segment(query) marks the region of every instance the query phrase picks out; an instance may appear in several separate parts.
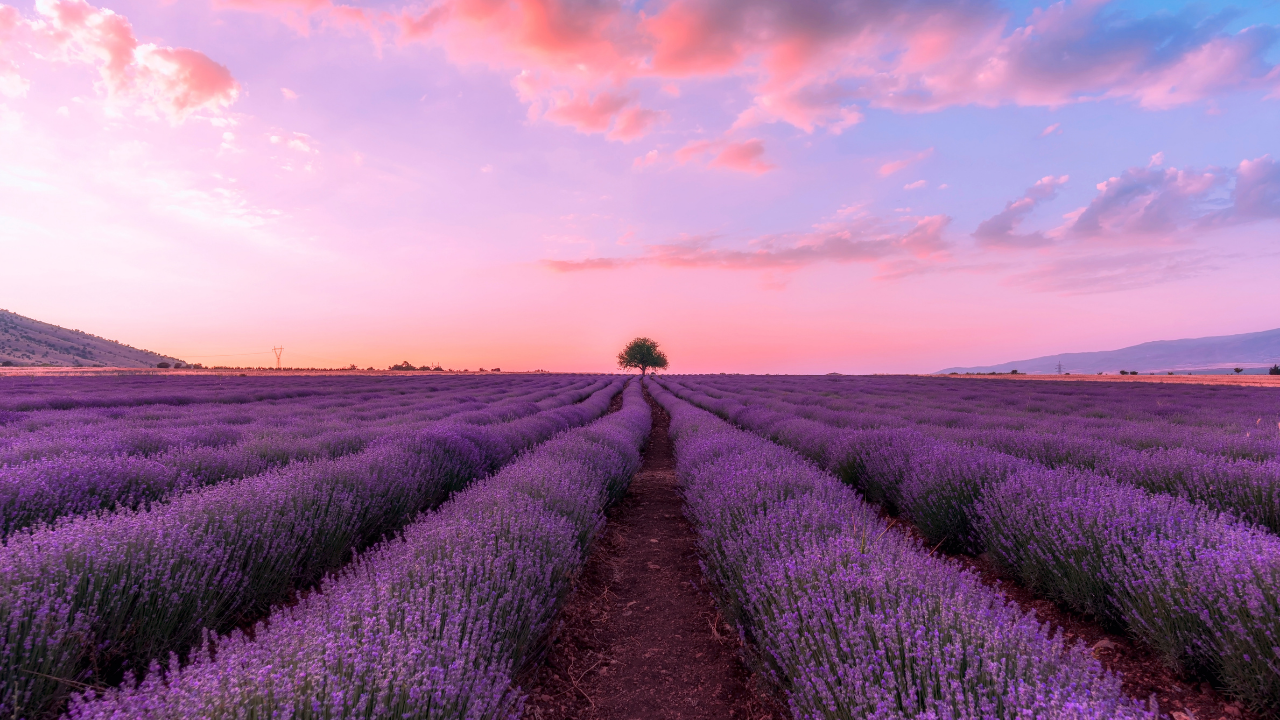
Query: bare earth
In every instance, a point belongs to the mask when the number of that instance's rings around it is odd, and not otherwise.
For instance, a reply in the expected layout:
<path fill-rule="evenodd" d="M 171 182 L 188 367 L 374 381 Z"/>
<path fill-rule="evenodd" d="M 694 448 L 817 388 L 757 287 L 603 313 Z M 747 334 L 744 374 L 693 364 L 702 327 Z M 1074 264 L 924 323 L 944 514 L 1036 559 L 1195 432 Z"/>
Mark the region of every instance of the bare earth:
<path fill-rule="evenodd" d="M 1055 382 L 1099 382 L 1160 383 L 1275 387 L 1280 388 L 1280 376 L 1264 375 L 1128 375 L 1011 375 L 1007 374 L 995 375 L 974 375 L 964 375 L 930 376 L 952 379 L 997 380 L 1021 380 Z"/>
<path fill-rule="evenodd" d="M 614 510 L 563 613 L 563 620 L 547 661 L 520 683 L 530 693 L 524 720 L 785 720 L 790 715 L 763 690 L 760 681 L 742 664 L 738 635 L 722 620 L 709 593 L 698 564 L 695 533 L 684 517 L 667 430 L 669 417 L 649 398 L 655 424 L 642 469 L 634 478 L 628 495 Z"/>
<path fill-rule="evenodd" d="M 1038 620 L 1049 625 L 1052 632 L 1062 632 L 1068 644 L 1082 643 L 1106 670 L 1121 675 L 1123 692 L 1144 703 L 1154 698 L 1163 717 L 1173 720 L 1257 720 L 1257 716 L 1219 694 L 1209 683 L 1181 675 L 1164 664 L 1154 650 L 1126 636 L 1122 630 L 1106 626 L 1097 620 L 1039 596 L 999 570 L 985 555 L 976 557 L 943 551 L 952 561 L 973 572 L 985 583 L 999 590 L 1026 612 L 1033 612 Z M 899 518 L 896 524 L 921 542 L 924 547 L 936 550 L 921 537 L 913 525 Z"/>

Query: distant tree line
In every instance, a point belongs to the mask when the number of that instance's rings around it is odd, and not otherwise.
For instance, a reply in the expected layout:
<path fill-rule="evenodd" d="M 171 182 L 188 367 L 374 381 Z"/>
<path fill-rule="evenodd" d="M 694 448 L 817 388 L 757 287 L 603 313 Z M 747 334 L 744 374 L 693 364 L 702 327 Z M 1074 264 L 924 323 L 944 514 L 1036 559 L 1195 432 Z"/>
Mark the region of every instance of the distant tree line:
<path fill-rule="evenodd" d="M 416 367 L 407 361 L 404 361 L 397 365 L 391 365 L 387 369 L 391 371 L 418 371 L 441 372 L 455 372 L 451 369 L 447 370 L 438 365 L 432 366 L 430 364 Z M 481 366 L 476 372 L 501 372 L 501 368 L 495 367 L 487 370 Z M 470 372 L 470 369 L 463 369 L 462 372 Z M 355 369 L 354 365 L 349 369 Z M 368 369 L 373 371 L 373 368 Z"/>

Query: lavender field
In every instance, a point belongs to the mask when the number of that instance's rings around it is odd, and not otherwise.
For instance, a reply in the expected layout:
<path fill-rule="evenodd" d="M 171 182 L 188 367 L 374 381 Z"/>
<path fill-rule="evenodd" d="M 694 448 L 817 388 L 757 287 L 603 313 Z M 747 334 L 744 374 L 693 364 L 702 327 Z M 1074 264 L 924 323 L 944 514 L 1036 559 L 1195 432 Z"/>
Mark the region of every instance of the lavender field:
<path fill-rule="evenodd" d="M 1162 714 L 1083 647 L 1020 606 L 958 559 L 985 557 L 1019 587 L 1124 634 L 1189 682 L 1208 682 L 1247 713 L 1274 718 L 1280 709 L 1280 394 L 1267 388 L 1056 383 L 901 377 L 678 376 L 499 375 L 438 377 L 374 376 L 0 378 L 0 715 L 16 718 L 538 718 L 558 700 L 531 685 L 529 672 L 549 657 L 560 618 L 588 559 L 622 551 L 596 542 L 638 471 L 652 432 L 669 432 L 684 521 L 694 535 L 704 583 L 738 641 L 737 652 L 792 718 L 1143 718 Z M 591 700 L 589 716 L 609 718 Z"/>
<path fill-rule="evenodd" d="M 904 549 L 878 516 L 891 515 L 918 531 L 931 546 L 988 556 L 1034 592 L 1125 631 L 1185 677 L 1206 680 L 1260 716 L 1280 713 L 1280 479 L 1280 393 L 1224 387 L 967 381 L 936 378 L 892 378 L 691 376 L 660 378 L 677 442 L 687 448 L 681 461 L 713 574 L 777 681 L 787 687 L 798 717 L 1113 717 L 1130 713 L 1082 650 L 1063 647 L 951 569 Z"/>
<path fill-rule="evenodd" d="M 232 717 L 259 714 L 261 702 L 287 708 L 313 707 L 316 692 L 337 706 L 329 715 L 382 717 L 388 703 L 418 717 L 474 705 L 508 710 L 512 703 L 499 681 L 539 637 L 573 567 L 563 549 L 586 547 L 599 520 L 600 507 L 624 485 L 647 432 L 647 408 L 629 391 L 627 407 L 598 424 L 625 380 L 607 376 L 501 376 L 435 379 L 385 377 L 344 379 L 82 378 L 46 383 L 18 381 L 2 394 L 9 406 L 0 427 L 5 541 L 0 553 L 2 711 L 8 718 L 58 715 L 76 690 L 72 713 L 94 716 L 102 705 L 123 701 L 140 715 L 192 716 L 189 704 L 152 700 L 145 692 L 161 681 L 180 683 L 175 664 L 216 656 L 229 660 L 238 629 L 250 629 L 298 592 L 322 584 L 307 600 L 313 605 L 358 595 L 395 615 L 389 599 L 365 595 L 418 577 L 429 595 L 438 591 L 430 573 L 453 573 L 460 587 L 503 582 L 488 570 L 517 558 L 509 584 L 524 595 L 490 607 L 488 594 L 440 596 L 439 602 L 480 603 L 475 617 L 450 612 L 450 627 L 435 627 L 445 645 L 487 626 L 509 643 L 474 661 L 476 690 L 457 699 L 439 699 L 457 677 L 440 675 L 431 658 L 454 656 L 424 654 L 426 639 L 403 635 L 404 617 L 389 618 L 387 632 L 423 663 L 417 675 L 383 677 L 384 695 L 340 691 L 340 682 L 371 682 L 360 657 L 375 648 L 360 639 L 336 668 L 303 664 L 294 697 L 267 689 L 271 699 L 216 700 Z M 299 642 L 316 641 L 317 662 L 333 647 L 320 640 L 292 638 L 287 652 L 301 663 Z M 526 566 L 525 546 L 542 547 L 548 564 Z M 484 476 L 489 479 L 434 513 L 423 514 Z M 267 633 L 259 631 L 245 653 L 267 652 Z M 88 697 L 123 682 L 122 690 L 95 704 Z M 435 557 L 416 570 L 393 558 Z M 400 601 L 422 612 L 409 585 Z M 465 527 L 471 527 L 472 546 L 456 545 Z M 275 612 L 303 612 L 304 602 Z M 399 659 L 388 668 L 407 673 Z M 269 624 L 282 632 L 289 620 Z"/>

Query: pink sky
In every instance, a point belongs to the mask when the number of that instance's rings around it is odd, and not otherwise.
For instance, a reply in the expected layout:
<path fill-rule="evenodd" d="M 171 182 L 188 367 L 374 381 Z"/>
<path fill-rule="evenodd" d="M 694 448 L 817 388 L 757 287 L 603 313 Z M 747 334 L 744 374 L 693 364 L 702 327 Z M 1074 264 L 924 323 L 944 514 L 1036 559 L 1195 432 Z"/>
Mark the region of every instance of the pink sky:
<path fill-rule="evenodd" d="M 287 364 L 384 366 L 403 360 L 462 368 L 608 370 L 620 345 L 637 334 L 657 338 L 682 372 L 913 372 L 1177 338 L 1280 328 L 1280 132 L 1280 10 L 1126 0 L 1055 3 L 727 0 L 451 0 L 341 4 L 326 0 L 19 0 L 0 7 L 0 308 L 207 364 L 260 364 L 281 344 Z"/>

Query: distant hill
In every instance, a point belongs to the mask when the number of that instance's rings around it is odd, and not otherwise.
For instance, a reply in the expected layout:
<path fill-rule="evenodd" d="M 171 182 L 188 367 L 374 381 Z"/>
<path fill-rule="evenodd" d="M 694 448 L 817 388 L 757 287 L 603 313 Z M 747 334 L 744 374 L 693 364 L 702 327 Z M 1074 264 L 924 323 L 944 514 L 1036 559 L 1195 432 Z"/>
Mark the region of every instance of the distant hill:
<path fill-rule="evenodd" d="M 35 320 L 0 309 L 0 363 L 9 362 L 19 366 L 50 365 L 55 366 L 112 367 L 140 368 L 152 367 L 161 362 L 179 362 L 175 358 L 139 349 L 77 330 L 71 330 Z"/>
<path fill-rule="evenodd" d="M 1055 374 L 1061 362 L 1063 372 L 1092 374 L 1100 372 L 1117 373 L 1121 370 L 1148 372 L 1197 372 L 1201 373 L 1230 372 L 1232 368 L 1239 367 L 1255 373 L 1264 372 L 1274 364 L 1280 363 L 1280 329 L 1254 333 L 1190 339 L 1155 341 L 1110 351 L 1066 353 L 979 367 L 957 367 L 940 370 L 940 374 L 954 372 L 1008 372 L 1013 369 L 1030 374 Z"/>

